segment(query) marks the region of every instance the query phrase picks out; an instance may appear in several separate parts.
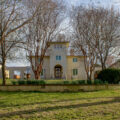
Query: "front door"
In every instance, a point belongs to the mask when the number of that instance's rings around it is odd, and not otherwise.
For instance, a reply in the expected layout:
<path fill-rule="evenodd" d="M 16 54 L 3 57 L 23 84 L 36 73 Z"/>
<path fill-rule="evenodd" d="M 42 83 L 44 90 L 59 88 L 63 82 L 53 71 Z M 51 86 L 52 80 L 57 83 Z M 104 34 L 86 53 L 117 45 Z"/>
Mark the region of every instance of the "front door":
<path fill-rule="evenodd" d="M 61 79 L 62 75 L 62 67 L 60 66 L 55 66 L 55 78 L 57 79 Z"/>

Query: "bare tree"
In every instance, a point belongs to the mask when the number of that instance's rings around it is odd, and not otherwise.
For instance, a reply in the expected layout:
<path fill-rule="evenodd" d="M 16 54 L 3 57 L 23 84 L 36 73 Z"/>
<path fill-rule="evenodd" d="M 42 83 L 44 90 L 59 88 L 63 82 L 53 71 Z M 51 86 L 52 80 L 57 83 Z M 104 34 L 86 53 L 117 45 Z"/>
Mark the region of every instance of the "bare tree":
<path fill-rule="evenodd" d="M 80 6 L 81 7 L 76 8 L 73 13 L 73 16 L 71 17 L 75 18 L 71 20 L 73 20 L 74 36 L 73 47 L 75 48 L 75 52 L 79 53 L 77 54 L 82 54 L 84 57 L 84 65 L 88 81 L 89 80 L 93 79 L 92 78 L 93 73 L 95 68 L 95 64 L 97 63 L 97 59 L 96 55 L 97 57 L 96 48 L 93 46 L 96 46 L 95 38 L 93 37 L 97 34 L 95 34 L 96 28 L 98 24 L 97 23 L 97 19 L 96 15 L 97 15 L 95 11 L 94 12 L 92 7 L 91 10 L 84 8 Z"/>
<path fill-rule="evenodd" d="M 32 16 L 26 17 L 24 17 L 28 15 L 23 14 L 23 11 L 25 7 L 22 3 L 22 2 L 15 0 L 11 1 L 13 0 L 1 0 L 0 3 L 0 61 L 2 65 L 2 69 L 3 85 L 7 84 L 6 83 L 5 78 L 5 67 L 6 61 L 8 58 L 12 58 L 13 53 L 15 53 L 14 49 L 16 46 L 16 44 L 23 42 L 19 40 L 17 36 L 17 34 L 21 34 L 19 33 L 21 28 L 30 22 L 35 15 L 37 10 L 37 9 L 33 12 L 34 13 L 30 15 Z"/>
<path fill-rule="evenodd" d="M 37 13 L 36 16 L 31 22 L 26 29 L 27 33 L 26 38 L 26 45 L 27 55 L 29 59 L 31 65 L 35 78 L 36 79 L 40 79 L 40 74 L 42 71 L 43 64 L 44 62 L 44 58 L 49 47 L 49 42 L 51 42 L 56 36 L 59 32 L 59 28 L 61 21 L 60 22 L 59 18 L 61 7 L 60 3 L 59 5 L 51 0 L 41 0 L 40 3 L 41 4 L 40 8 Z"/>
<path fill-rule="evenodd" d="M 100 8 L 98 11 L 98 16 L 100 16 L 101 17 L 99 21 L 98 34 L 96 41 L 97 42 L 97 46 L 98 58 L 101 64 L 103 70 L 104 69 L 108 66 L 106 66 L 106 62 L 109 56 L 113 55 L 111 54 L 116 54 L 116 51 L 120 51 L 118 46 L 120 46 L 119 42 L 120 40 L 120 36 L 119 32 L 120 26 L 120 16 L 119 12 L 115 11 L 113 8 L 109 9 Z"/>
<path fill-rule="evenodd" d="M 120 37 L 118 32 L 119 28 L 119 14 L 115 12 L 111 7 L 111 9 L 99 8 L 90 7 L 88 8 L 84 8 L 81 6 L 78 7 L 74 9 L 72 22 L 73 24 L 73 28 L 75 32 L 75 39 L 73 43 L 73 46 L 76 48 L 77 52 L 82 52 L 82 54 L 84 57 L 84 63 L 87 76 L 88 79 L 91 79 L 92 74 L 95 68 L 95 65 L 97 62 L 99 60 L 102 66 L 102 70 L 103 69 L 107 66 L 105 66 L 107 58 L 110 54 L 113 49 L 111 48 L 114 47 L 115 47 L 115 43 L 118 41 Z"/>

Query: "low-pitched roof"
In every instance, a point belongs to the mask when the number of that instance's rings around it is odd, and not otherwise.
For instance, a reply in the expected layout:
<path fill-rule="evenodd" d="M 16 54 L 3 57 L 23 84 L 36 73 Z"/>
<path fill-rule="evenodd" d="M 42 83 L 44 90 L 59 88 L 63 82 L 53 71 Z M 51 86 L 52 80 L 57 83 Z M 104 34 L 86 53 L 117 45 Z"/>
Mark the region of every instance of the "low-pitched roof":
<path fill-rule="evenodd" d="M 118 60 L 109 66 L 110 67 L 111 67 L 120 62 L 120 59 Z"/>
<path fill-rule="evenodd" d="M 70 43 L 69 41 L 52 41 L 47 43 L 51 44 L 55 44 L 59 43 L 63 44 Z"/>

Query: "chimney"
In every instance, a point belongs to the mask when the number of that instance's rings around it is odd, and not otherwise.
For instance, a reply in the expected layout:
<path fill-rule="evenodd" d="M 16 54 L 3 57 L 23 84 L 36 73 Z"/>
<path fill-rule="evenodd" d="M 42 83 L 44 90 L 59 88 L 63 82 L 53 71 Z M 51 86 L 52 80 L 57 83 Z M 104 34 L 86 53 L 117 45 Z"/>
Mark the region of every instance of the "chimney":
<path fill-rule="evenodd" d="M 73 56 L 74 54 L 74 49 L 70 49 L 70 55 Z"/>

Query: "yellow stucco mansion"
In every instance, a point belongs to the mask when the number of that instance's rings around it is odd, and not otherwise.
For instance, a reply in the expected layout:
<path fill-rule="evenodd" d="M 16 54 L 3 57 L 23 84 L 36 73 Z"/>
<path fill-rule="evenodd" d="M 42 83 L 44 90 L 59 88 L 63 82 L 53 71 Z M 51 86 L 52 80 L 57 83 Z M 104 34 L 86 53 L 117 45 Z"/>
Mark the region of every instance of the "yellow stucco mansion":
<path fill-rule="evenodd" d="M 85 71 L 84 66 L 83 56 L 78 56 L 74 55 L 74 53 L 70 47 L 70 43 L 68 42 L 50 42 L 50 46 L 48 50 L 47 54 L 44 59 L 43 70 L 41 77 L 41 78 L 48 79 L 69 79 L 67 80 L 75 79 L 84 80 L 86 79 L 86 75 Z"/>
<path fill-rule="evenodd" d="M 70 48 L 70 42 L 65 42 L 65 41 L 63 42 L 51 42 L 49 43 L 50 45 L 44 58 L 43 69 L 41 75 L 41 79 L 58 79 L 75 80 L 73 79 L 82 80 L 86 80 L 87 78 L 84 66 L 84 57 L 81 55 L 76 55 L 74 54 L 74 50 Z M 9 73 L 9 78 L 13 79 L 16 74 L 20 76 L 21 79 L 25 78 L 25 74 L 29 72 L 32 80 L 33 78 L 34 80 L 34 75 L 30 66 L 25 66 L 27 67 L 8 67 L 6 68 Z M 99 70 L 102 68 L 99 66 L 97 66 L 95 70 Z M 0 78 L 2 78 L 2 75 L 0 70 Z M 94 74 L 93 72 L 93 76 L 94 78 Z"/>

